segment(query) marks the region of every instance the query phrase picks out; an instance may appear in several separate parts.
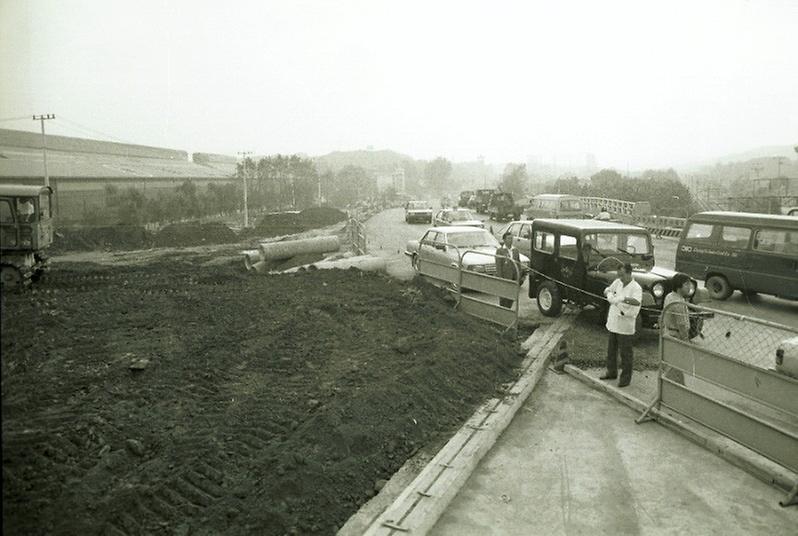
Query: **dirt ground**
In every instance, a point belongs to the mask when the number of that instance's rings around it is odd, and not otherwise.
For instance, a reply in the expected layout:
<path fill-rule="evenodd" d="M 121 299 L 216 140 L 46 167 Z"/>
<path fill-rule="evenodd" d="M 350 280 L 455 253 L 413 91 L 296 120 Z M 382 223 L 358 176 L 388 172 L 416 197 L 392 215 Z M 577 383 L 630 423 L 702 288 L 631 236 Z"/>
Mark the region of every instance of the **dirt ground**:
<path fill-rule="evenodd" d="M 579 315 L 566 336 L 569 346 L 570 363 L 577 367 L 584 368 L 606 367 L 606 359 L 608 338 L 606 329 L 598 317 L 598 311 L 592 310 L 584 310 Z M 659 334 L 657 330 L 649 329 L 644 329 L 635 337 L 633 369 L 638 371 L 658 369 L 659 364 Z"/>
<path fill-rule="evenodd" d="M 416 282 L 398 282 L 383 275 L 347 270 L 269 276 L 246 274 L 237 259 L 215 260 L 215 253 L 199 249 L 150 258 L 146 263 L 119 265 L 59 262 L 47 281 L 28 291 L 2 296 L 3 525 L 5 534 L 128 534 L 333 534 L 375 491 L 375 481 L 388 478 L 416 451 L 440 446 L 485 398 L 495 395 L 513 376 L 522 357 L 516 340 L 504 339 L 489 325 L 453 311 L 435 288 Z"/>

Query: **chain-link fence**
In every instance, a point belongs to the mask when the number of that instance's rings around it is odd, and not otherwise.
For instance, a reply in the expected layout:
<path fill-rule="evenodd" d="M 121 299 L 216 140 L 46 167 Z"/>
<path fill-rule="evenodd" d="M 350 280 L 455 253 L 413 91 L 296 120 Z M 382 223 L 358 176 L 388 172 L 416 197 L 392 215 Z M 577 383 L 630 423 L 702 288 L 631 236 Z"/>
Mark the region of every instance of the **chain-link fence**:
<path fill-rule="evenodd" d="M 695 337 L 690 341 L 706 350 L 764 369 L 776 369 L 777 351 L 789 340 L 798 337 L 798 329 L 742 315 L 714 310 L 690 304 L 688 306 L 693 324 Z M 700 330 L 695 330 L 696 323 L 701 323 Z"/>

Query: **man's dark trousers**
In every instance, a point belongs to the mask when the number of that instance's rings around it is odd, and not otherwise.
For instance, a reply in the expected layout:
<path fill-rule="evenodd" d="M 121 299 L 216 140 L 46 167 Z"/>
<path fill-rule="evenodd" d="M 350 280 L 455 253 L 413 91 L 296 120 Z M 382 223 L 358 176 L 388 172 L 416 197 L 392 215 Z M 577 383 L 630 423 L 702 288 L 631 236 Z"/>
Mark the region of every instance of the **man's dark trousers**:
<path fill-rule="evenodd" d="M 620 350 L 621 364 L 621 375 L 619 379 L 619 384 L 625 384 L 630 382 L 632 373 L 634 335 L 626 335 L 609 332 L 608 348 L 607 355 L 607 372 L 609 376 L 613 377 L 617 376 L 618 367 L 617 362 L 617 355 Z"/>

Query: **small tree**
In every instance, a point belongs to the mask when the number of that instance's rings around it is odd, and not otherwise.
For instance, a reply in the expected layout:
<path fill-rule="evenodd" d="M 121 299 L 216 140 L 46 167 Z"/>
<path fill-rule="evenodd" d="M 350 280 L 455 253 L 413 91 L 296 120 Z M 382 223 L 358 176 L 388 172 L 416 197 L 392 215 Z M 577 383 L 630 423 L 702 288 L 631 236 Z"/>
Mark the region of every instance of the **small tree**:
<path fill-rule="evenodd" d="M 427 188 L 434 194 L 439 194 L 446 190 L 448 184 L 448 180 L 452 171 L 452 163 L 443 157 L 439 157 L 426 164 L 424 171 L 424 182 Z"/>
<path fill-rule="evenodd" d="M 513 164 L 511 163 L 506 166 L 500 182 L 500 187 L 502 191 L 511 193 L 515 195 L 521 195 L 525 193 L 528 180 L 526 169 L 526 164 Z"/>

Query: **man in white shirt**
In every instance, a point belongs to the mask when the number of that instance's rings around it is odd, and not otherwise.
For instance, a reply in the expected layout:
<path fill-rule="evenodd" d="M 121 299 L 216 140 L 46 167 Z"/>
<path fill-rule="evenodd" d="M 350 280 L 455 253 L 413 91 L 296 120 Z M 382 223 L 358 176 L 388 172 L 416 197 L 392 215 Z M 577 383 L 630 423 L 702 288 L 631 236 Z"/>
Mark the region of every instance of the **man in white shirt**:
<path fill-rule="evenodd" d="M 607 317 L 606 327 L 609 333 L 607 360 L 607 372 L 600 379 L 607 380 L 617 378 L 617 356 L 620 350 L 621 362 L 621 374 L 619 380 L 618 387 L 624 387 L 629 385 L 632 373 L 633 353 L 633 342 L 636 326 L 636 320 L 639 313 L 642 299 L 642 288 L 633 278 L 631 265 L 627 262 L 618 272 L 618 278 L 608 287 L 603 292 L 610 305 Z"/>

